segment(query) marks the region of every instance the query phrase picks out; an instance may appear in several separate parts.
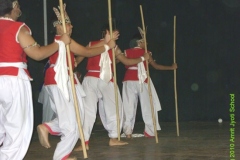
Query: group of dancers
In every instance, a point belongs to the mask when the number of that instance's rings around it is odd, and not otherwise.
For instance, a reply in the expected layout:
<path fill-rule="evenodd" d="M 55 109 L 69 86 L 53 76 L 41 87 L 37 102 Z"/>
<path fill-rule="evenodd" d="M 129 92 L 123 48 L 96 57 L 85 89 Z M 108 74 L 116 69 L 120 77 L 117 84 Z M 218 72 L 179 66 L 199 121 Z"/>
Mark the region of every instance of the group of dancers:
<path fill-rule="evenodd" d="M 89 150 L 90 138 L 98 109 L 103 126 L 107 130 L 109 138 L 109 146 L 127 145 L 128 143 L 124 141 L 118 140 L 118 123 L 117 116 L 119 117 L 120 129 L 128 138 L 132 138 L 134 128 L 138 99 L 139 98 L 145 127 L 143 132 L 145 137 L 154 137 L 154 128 L 148 88 L 148 83 L 150 83 L 157 130 L 161 130 L 158 121 L 158 112 L 161 108 L 160 102 L 151 79 L 147 76 L 146 69 L 146 63 L 158 70 L 173 70 L 177 69 L 177 64 L 166 66 L 158 64 L 153 60 L 151 51 L 145 52 L 145 41 L 143 37 L 143 33 L 139 30 L 141 36 L 133 38 L 130 48 L 123 51 L 117 46 L 116 42 L 119 37 L 119 30 L 114 30 L 111 37 L 107 26 L 104 30 L 104 38 L 97 41 L 91 41 L 86 48 L 71 38 L 72 28 L 72 23 L 66 11 L 66 5 L 64 5 L 64 17 L 66 25 L 66 33 L 64 33 L 60 12 L 58 8 L 52 8 L 57 17 L 53 24 L 56 30 L 56 34 L 53 43 L 46 46 L 39 46 L 31 35 L 31 29 L 24 23 L 16 21 L 21 14 L 20 6 L 17 0 L 0 0 L 0 146 L 0 160 L 16 160 L 23 159 L 28 149 L 32 134 L 33 128 L 33 113 L 32 94 L 30 82 L 32 80 L 27 68 L 27 62 L 26 55 L 37 61 L 48 58 L 48 67 L 45 73 L 44 83 L 38 100 L 43 104 L 43 123 L 37 126 L 38 135 L 41 145 L 47 148 L 51 147 L 48 137 L 49 134 L 54 135 L 61 136 L 61 140 L 57 145 L 53 157 L 54 160 L 74 160 L 78 158 L 69 156 L 73 150 L 78 151 L 82 151 L 82 146 L 75 146 L 79 138 L 79 133 L 74 104 L 74 98 L 69 77 L 69 65 L 65 46 L 69 44 L 72 68 L 75 68 L 74 64 L 78 64 L 86 57 L 87 59 L 86 74 L 81 84 L 75 75 L 74 78 L 74 85 L 76 92 L 77 102 L 82 124 L 82 129 L 84 134 L 86 149 Z M 122 95 L 114 86 L 113 59 L 124 64 L 126 68 L 126 72 L 123 81 Z M 118 112 L 116 112 L 116 92 L 118 97 Z M 114 49 L 115 54 L 111 54 Z"/>

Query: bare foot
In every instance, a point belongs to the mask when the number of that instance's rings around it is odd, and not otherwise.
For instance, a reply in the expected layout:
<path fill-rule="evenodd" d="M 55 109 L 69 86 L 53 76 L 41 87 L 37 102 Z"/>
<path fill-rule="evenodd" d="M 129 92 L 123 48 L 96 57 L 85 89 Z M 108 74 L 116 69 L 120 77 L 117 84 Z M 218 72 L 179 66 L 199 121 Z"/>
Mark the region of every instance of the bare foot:
<path fill-rule="evenodd" d="M 129 143 L 122 141 L 118 141 L 118 139 L 116 138 L 111 138 L 109 141 L 109 146 L 117 146 L 122 145 L 126 145 Z"/>
<path fill-rule="evenodd" d="M 69 157 L 65 160 L 77 160 L 77 158 L 75 157 Z"/>
<path fill-rule="evenodd" d="M 130 134 L 128 135 L 126 135 L 127 140 L 128 139 L 131 139 L 132 137 L 132 135 Z"/>
<path fill-rule="evenodd" d="M 83 149 L 81 145 L 77 147 L 73 150 L 77 152 L 79 151 L 82 151 Z M 85 146 L 87 151 L 88 149 L 89 151 L 89 145 L 87 144 Z"/>
<path fill-rule="evenodd" d="M 37 130 L 39 139 L 41 145 L 46 148 L 50 148 L 51 146 L 48 140 L 48 133 L 49 133 L 47 128 L 42 124 L 41 124 L 37 126 Z"/>

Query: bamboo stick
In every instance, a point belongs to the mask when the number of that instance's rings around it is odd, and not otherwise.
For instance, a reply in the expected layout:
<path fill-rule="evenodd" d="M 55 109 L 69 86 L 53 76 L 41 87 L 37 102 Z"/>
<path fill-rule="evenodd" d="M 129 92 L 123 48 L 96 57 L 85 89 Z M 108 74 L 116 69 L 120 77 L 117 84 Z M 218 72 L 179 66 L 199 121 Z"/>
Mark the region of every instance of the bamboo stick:
<path fill-rule="evenodd" d="M 178 109 L 177 94 L 177 90 L 176 85 L 177 87 L 176 78 L 176 70 L 174 70 L 174 88 L 175 102 L 175 106 L 176 118 L 176 122 L 177 136 L 179 136 L 179 130 L 178 115 Z M 174 30 L 173 47 L 173 60 L 175 64 L 176 62 L 176 16 L 174 16 L 174 28 L 173 26 Z"/>
<path fill-rule="evenodd" d="M 114 77 L 113 75 L 114 81 L 114 85 L 115 95 L 116 111 L 117 127 L 118 137 L 119 142 L 120 140 L 120 130 L 119 115 L 118 97 L 118 91 L 117 80 L 116 65 L 115 54 L 115 50 L 113 47 L 112 51 L 113 63 Z M 112 20 L 111 5 L 111 0 L 108 0 L 108 10 L 109 22 L 110 36 L 112 39 Z"/>
<path fill-rule="evenodd" d="M 156 143 L 158 143 L 158 136 L 156 126 L 156 121 L 154 109 L 152 97 L 152 93 L 150 83 L 150 77 L 149 70 L 148 61 L 146 61 L 146 66 L 148 81 L 148 88 L 150 103 L 151 107 L 152 117 L 154 129 Z M 148 51 L 147 48 L 146 33 L 144 21 L 143 10 L 142 11 L 142 6 L 140 5 L 141 18 L 142 22 L 142 26 L 144 34 L 145 49 L 145 53 L 149 52 Z"/>

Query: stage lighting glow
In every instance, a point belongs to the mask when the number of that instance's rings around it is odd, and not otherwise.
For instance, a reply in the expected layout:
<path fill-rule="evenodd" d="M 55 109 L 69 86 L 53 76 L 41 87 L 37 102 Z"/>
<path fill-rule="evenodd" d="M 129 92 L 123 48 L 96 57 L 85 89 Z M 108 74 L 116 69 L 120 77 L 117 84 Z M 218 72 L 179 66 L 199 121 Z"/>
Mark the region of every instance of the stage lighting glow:
<path fill-rule="evenodd" d="M 219 123 L 222 123 L 223 121 L 220 117 L 218 120 Z"/>
<path fill-rule="evenodd" d="M 197 83 L 193 83 L 191 86 L 192 91 L 198 91 L 199 87 Z"/>

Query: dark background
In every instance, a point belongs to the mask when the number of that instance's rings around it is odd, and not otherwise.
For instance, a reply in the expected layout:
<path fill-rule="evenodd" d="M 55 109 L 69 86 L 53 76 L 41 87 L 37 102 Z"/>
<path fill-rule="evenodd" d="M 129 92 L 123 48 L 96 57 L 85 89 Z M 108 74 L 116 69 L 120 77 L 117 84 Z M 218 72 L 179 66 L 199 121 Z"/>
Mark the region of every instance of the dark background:
<path fill-rule="evenodd" d="M 112 0 L 112 18 L 120 32 L 120 36 L 118 44 L 122 50 L 129 48 L 129 42 L 138 31 L 137 27 L 142 25 L 139 5 L 142 5 L 145 23 L 147 27 L 147 32 L 148 50 L 152 51 L 153 56 L 157 63 L 170 66 L 173 62 L 173 19 L 175 14 L 177 19 L 176 32 L 176 60 L 178 65 L 177 74 L 178 112 L 179 122 L 188 121 L 217 121 L 219 117 L 225 121 L 229 121 L 229 93 L 235 94 L 236 102 L 236 119 L 240 120 L 239 98 L 240 96 L 239 91 L 240 71 L 239 67 L 240 21 L 240 0 Z M 72 37 L 76 41 L 85 46 L 91 41 L 101 39 L 101 27 L 108 22 L 108 7 L 107 0 L 65 0 L 67 7 L 67 11 L 74 27 Z M 160 122 L 175 121 L 175 107 L 173 77 L 173 71 L 158 71 L 150 68 L 150 75 L 157 91 L 163 109 L 159 113 L 159 118 Z M 43 12 L 43 0 L 19 0 L 23 14 L 19 21 L 24 21 L 31 29 L 34 37 L 39 44 L 44 45 Z M 41 123 L 42 111 L 42 106 L 37 101 L 39 91 L 43 82 L 43 67 L 46 60 L 39 62 L 29 59 L 29 69 L 31 74 L 34 79 L 32 83 L 34 105 L 35 125 Z M 57 6 L 59 2 L 56 0 L 47 0 L 48 18 L 48 34 L 49 44 L 53 39 L 51 19 L 55 16 L 52 9 L 53 6 Z M 123 64 L 117 64 L 117 79 L 121 91 L 122 81 L 125 70 Z M 78 70 L 84 73 L 85 61 L 78 66 Z M 142 121 L 140 108 L 138 111 L 137 120 Z"/>

